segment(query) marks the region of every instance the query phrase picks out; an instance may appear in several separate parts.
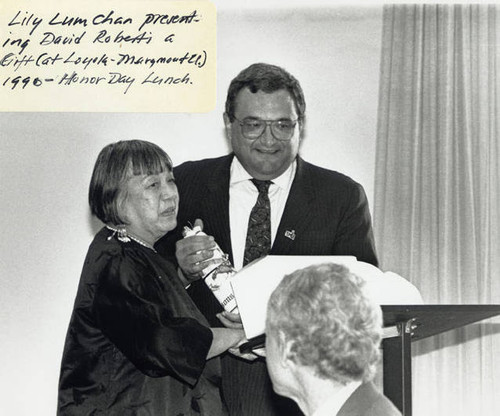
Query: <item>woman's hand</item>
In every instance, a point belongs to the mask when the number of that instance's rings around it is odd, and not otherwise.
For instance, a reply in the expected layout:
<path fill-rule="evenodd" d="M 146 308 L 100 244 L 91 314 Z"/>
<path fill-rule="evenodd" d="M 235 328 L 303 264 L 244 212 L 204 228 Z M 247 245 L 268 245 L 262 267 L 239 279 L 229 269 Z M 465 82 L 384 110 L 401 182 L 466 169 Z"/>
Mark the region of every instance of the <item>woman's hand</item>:
<path fill-rule="evenodd" d="M 222 312 L 216 315 L 217 317 L 222 323 L 226 328 L 239 329 L 243 329 L 243 326 L 240 315 L 236 313 L 232 313 L 225 311 Z"/>
<path fill-rule="evenodd" d="M 236 313 L 237 314 L 224 311 L 216 315 L 226 328 L 238 330 L 242 330 L 243 326 L 240 315 Z M 249 340 L 246 337 L 243 332 L 243 337 L 237 344 L 227 350 L 232 354 L 249 361 L 252 361 L 262 355 L 250 353 L 241 353 L 239 349 L 240 346 Z"/>
<path fill-rule="evenodd" d="M 252 350 L 252 353 L 259 357 L 265 358 L 266 356 L 266 351 L 265 347 L 260 347 L 262 348 L 257 348 Z"/>
<path fill-rule="evenodd" d="M 229 352 L 230 353 L 240 358 L 244 359 L 248 361 L 252 361 L 258 358 L 258 355 L 254 354 L 253 352 L 249 353 L 242 353 L 239 349 L 240 345 L 244 344 L 244 343 L 249 341 L 246 337 L 237 345 L 233 347 L 228 350 Z"/>
<path fill-rule="evenodd" d="M 248 341 L 242 329 L 222 328 L 211 328 L 213 335 L 212 345 L 206 359 L 209 359 L 221 354 L 226 351 L 228 351 L 232 354 L 246 360 L 252 361 L 256 359 L 256 355 L 249 353 L 242 354 L 239 350 L 239 346 Z"/>

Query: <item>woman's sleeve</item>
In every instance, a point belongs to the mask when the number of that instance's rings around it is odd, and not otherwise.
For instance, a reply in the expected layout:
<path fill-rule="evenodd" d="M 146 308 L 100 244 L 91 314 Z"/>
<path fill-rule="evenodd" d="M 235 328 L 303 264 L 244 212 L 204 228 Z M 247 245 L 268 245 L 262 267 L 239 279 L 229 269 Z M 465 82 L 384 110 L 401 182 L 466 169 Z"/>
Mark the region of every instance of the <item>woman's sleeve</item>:
<path fill-rule="evenodd" d="M 164 286 L 167 282 L 162 281 L 147 265 L 125 256 L 114 256 L 104 261 L 104 266 L 99 274 L 99 280 L 94 299 L 93 310 L 98 324 L 103 332 L 130 361 L 143 373 L 152 377 L 173 376 L 192 385 L 196 383 L 205 365 L 207 354 L 211 344 L 213 335 L 210 329 L 185 313 L 188 309 L 182 303 L 189 300 L 186 294 Z"/>

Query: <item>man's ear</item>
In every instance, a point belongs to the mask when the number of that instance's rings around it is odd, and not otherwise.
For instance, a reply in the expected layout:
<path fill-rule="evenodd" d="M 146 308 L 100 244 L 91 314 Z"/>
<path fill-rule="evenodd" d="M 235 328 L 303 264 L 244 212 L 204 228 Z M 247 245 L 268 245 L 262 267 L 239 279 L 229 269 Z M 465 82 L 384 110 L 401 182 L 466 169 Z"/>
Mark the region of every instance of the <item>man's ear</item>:
<path fill-rule="evenodd" d="M 285 334 L 281 331 L 279 331 L 278 342 L 278 348 L 280 360 L 280 364 L 285 368 L 289 368 L 295 365 L 293 358 L 294 354 L 292 351 L 293 341 L 287 340 Z"/>
<path fill-rule="evenodd" d="M 299 121 L 299 126 L 300 142 L 302 142 L 305 137 L 306 132 L 305 127 L 306 120 L 304 115 Z"/>
<path fill-rule="evenodd" d="M 232 128 L 233 126 L 231 121 L 230 120 L 229 115 L 225 112 L 223 115 L 224 123 L 225 125 L 226 137 L 229 143 L 231 143 L 232 139 Z"/>

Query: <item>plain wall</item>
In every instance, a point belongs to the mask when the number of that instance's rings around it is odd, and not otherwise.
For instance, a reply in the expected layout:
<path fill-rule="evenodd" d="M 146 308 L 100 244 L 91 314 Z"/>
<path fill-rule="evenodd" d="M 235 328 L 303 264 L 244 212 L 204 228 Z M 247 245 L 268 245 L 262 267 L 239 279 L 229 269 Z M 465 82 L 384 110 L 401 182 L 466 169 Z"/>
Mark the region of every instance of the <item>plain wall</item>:
<path fill-rule="evenodd" d="M 222 117 L 227 86 L 232 78 L 247 65 L 257 61 L 279 64 L 300 79 L 307 101 L 307 130 L 301 153 L 307 161 L 345 173 L 364 185 L 371 206 L 373 202 L 376 120 L 382 16 L 382 6 L 330 7 L 315 6 L 298 8 L 260 7 L 237 8 L 218 1 L 218 69 L 216 110 L 206 114 L 24 113 L 0 113 L 0 193 L 1 197 L 0 282 L 0 415 L 55 415 L 60 360 L 66 331 L 85 254 L 93 235 L 102 225 L 90 217 L 87 201 L 87 190 L 93 164 L 100 149 L 114 140 L 140 138 L 157 143 L 169 153 L 175 163 L 226 154 L 229 149 L 224 135 Z"/>

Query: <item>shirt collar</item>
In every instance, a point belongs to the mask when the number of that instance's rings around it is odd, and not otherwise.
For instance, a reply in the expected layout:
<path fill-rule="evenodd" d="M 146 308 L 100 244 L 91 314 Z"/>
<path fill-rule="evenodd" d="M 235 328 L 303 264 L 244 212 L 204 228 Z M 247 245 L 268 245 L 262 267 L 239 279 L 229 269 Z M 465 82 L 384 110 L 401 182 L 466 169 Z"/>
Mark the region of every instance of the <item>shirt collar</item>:
<path fill-rule="evenodd" d="M 233 159 L 230 170 L 230 186 L 244 181 L 251 180 L 252 176 L 247 172 L 241 163 L 236 156 Z M 290 187 L 295 175 L 297 167 L 297 161 L 295 158 L 294 160 L 284 173 L 278 177 L 272 180 L 273 184 L 277 185 L 279 188 L 286 189 Z"/>

